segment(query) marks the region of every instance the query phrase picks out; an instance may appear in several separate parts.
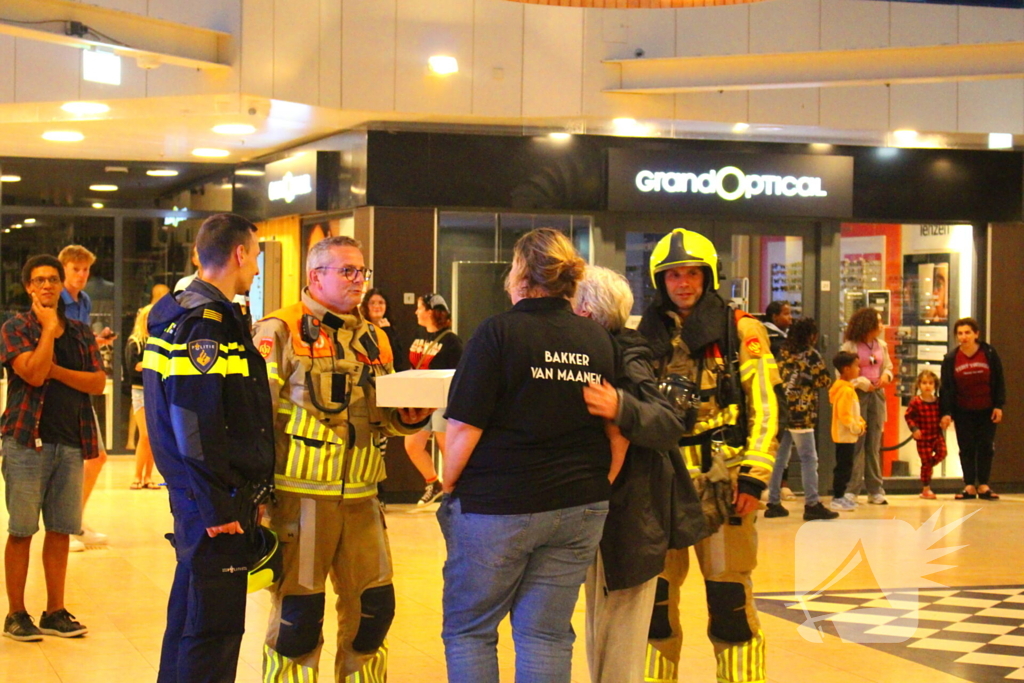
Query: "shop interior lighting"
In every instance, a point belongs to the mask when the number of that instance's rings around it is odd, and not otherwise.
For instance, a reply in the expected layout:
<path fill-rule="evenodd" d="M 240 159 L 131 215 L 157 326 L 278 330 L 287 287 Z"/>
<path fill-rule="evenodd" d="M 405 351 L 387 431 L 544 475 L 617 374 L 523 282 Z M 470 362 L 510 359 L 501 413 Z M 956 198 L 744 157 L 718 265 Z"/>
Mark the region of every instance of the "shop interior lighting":
<path fill-rule="evenodd" d="M 743 122 L 737 122 L 732 128 L 732 133 L 742 133 L 746 131 L 750 128 L 750 124 Z"/>
<path fill-rule="evenodd" d="M 18 223 L 11 226 L 11 227 L 15 229 L 19 229 L 23 227 L 24 226 L 20 223 Z"/>
<path fill-rule="evenodd" d="M 151 177 L 174 177 L 180 174 L 178 171 L 173 169 L 150 169 L 146 171 L 147 175 Z"/>
<path fill-rule="evenodd" d="M 110 107 L 105 104 L 97 102 L 79 101 L 65 103 L 60 109 L 67 113 L 78 116 L 86 116 L 103 114 L 110 111 Z"/>
<path fill-rule="evenodd" d="M 562 132 L 551 132 L 548 136 L 551 140 L 558 141 L 567 141 L 572 137 L 570 133 Z"/>
<path fill-rule="evenodd" d="M 7 228 L 2 231 L 5 233 L 10 233 L 11 228 Z"/>
<path fill-rule="evenodd" d="M 60 130 L 55 130 L 53 131 L 47 131 L 43 133 L 42 138 L 45 140 L 55 142 L 78 142 L 84 140 L 84 135 L 78 131 Z"/>
<path fill-rule="evenodd" d="M 92 208 L 96 209 L 100 209 L 104 208 L 104 204 L 100 202 L 95 202 L 91 204 Z"/>
<path fill-rule="evenodd" d="M 265 176 L 265 171 L 258 169 L 250 168 L 248 169 L 239 169 L 235 171 L 235 175 L 246 176 Z"/>
<path fill-rule="evenodd" d="M 212 128 L 212 132 L 223 135 L 246 135 L 254 133 L 257 130 L 255 126 L 248 124 L 221 124 Z"/>
<path fill-rule="evenodd" d="M 104 192 L 113 192 L 119 189 L 117 185 L 109 184 L 95 184 L 89 186 L 89 191 Z"/>
<path fill-rule="evenodd" d="M 11 174 L 13 175 L 0 175 L 0 182 L 11 183 L 19 182 L 23 179 L 20 176 Z"/>
<path fill-rule="evenodd" d="M 197 148 L 192 150 L 192 155 L 198 157 L 217 158 L 229 156 L 230 152 L 227 150 L 215 148 Z"/>
<path fill-rule="evenodd" d="M 121 58 L 116 54 L 99 50 L 88 49 L 83 51 L 82 72 L 83 80 L 104 84 L 119 86 L 121 82 Z"/>
<path fill-rule="evenodd" d="M 430 71 L 437 75 L 449 75 L 459 72 L 458 60 L 454 57 L 442 55 L 433 55 L 428 60 L 428 64 Z"/>
<path fill-rule="evenodd" d="M 892 137 L 896 144 L 902 146 L 912 145 L 918 141 L 918 132 L 914 130 L 904 129 L 892 131 Z"/>
<path fill-rule="evenodd" d="M 29 225 L 34 224 L 38 221 L 34 218 L 27 218 L 22 222 L 26 225 Z"/>
<path fill-rule="evenodd" d="M 988 149 L 1013 149 L 1013 135 L 1008 133 L 990 133 L 988 136 Z"/>
<path fill-rule="evenodd" d="M 620 129 L 626 129 L 635 127 L 637 124 L 636 120 L 632 118 L 621 117 L 613 119 L 612 123 L 615 128 Z"/>

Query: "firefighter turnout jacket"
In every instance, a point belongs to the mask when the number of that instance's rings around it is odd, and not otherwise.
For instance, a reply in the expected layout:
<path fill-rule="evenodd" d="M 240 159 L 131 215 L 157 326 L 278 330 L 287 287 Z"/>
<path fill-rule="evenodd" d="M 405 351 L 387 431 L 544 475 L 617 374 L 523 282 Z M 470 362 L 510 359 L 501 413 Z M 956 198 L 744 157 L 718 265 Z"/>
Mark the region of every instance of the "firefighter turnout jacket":
<path fill-rule="evenodd" d="M 206 529 L 236 521 L 244 523 L 251 501 L 238 493 L 243 487 L 265 483 L 271 476 L 274 454 L 271 401 L 265 362 L 256 349 L 241 314 L 219 290 L 198 278 L 184 291 L 160 299 L 149 314 L 149 336 L 143 358 L 146 415 L 156 465 L 171 489 L 184 489 L 196 503 Z"/>
<path fill-rule="evenodd" d="M 328 311 L 304 290 L 301 302 L 272 313 L 257 323 L 254 334 L 256 345 L 267 364 L 275 416 L 276 454 L 275 483 L 278 493 L 328 499 L 359 500 L 377 495 L 377 484 L 387 476 L 381 450 L 387 436 L 413 434 L 426 423 L 404 425 L 396 408 L 377 408 L 375 398 L 375 377 L 393 372 L 393 358 L 387 335 L 364 320 L 357 312 L 339 315 Z"/>

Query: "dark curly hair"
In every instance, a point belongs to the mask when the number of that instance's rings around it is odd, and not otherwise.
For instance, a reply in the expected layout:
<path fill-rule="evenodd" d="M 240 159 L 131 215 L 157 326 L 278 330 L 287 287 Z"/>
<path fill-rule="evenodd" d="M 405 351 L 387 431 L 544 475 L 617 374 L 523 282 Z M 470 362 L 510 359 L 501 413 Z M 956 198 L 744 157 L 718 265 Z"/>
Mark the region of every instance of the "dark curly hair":
<path fill-rule="evenodd" d="M 805 317 L 795 321 L 789 329 L 787 338 L 783 343 L 783 347 L 789 352 L 794 354 L 802 352 L 810 348 L 812 338 L 819 333 L 818 327 L 815 320 L 809 317 Z"/>
<path fill-rule="evenodd" d="M 848 322 L 844 337 L 848 341 L 866 343 L 867 335 L 871 332 L 879 328 L 881 324 L 878 311 L 870 307 L 866 307 L 858 310 L 853 314 Z"/>

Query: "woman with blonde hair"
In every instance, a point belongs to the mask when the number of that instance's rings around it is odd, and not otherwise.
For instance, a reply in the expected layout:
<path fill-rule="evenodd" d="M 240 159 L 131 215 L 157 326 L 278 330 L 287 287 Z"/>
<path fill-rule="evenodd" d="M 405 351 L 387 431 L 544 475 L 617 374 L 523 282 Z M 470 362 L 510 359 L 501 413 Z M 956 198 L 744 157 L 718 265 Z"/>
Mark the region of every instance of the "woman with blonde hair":
<path fill-rule="evenodd" d="M 498 683 L 497 626 L 510 612 L 518 680 L 569 683 L 574 635 L 570 621 L 587 569 L 593 561 L 608 512 L 609 487 L 622 463 L 626 445 L 615 427 L 588 412 L 582 391 L 589 383 L 617 382 L 616 352 L 611 335 L 596 322 L 573 314 L 570 303 L 586 265 L 563 234 L 547 227 L 531 231 L 518 240 L 506 286 L 513 308 L 483 321 L 467 343 L 452 383 L 445 417 L 449 420 L 443 497 L 437 516 L 448 548 L 444 574 L 442 634 L 450 683 Z"/>
<path fill-rule="evenodd" d="M 135 448 L 135 476 L 130 486 L 132 490 L 144 489 L 158 489 L 159 485 L 152 481 L 152 475 L 154 460 L 148 435 L 143 402 L 142 360 L 148 336 L 147 322 L 152 303 L 138 310 L 132 332 L 125 347 L 125 366 L 131 386 L 132 412 L 139 429 L 139 433 Z"/>

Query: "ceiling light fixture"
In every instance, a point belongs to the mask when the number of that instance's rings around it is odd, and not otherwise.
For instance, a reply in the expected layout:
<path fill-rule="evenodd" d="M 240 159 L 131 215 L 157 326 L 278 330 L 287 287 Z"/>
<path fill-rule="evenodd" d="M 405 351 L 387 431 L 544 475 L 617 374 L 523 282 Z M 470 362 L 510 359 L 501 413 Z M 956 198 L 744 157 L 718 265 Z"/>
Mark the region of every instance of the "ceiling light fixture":
<path fill-rule="evenodd" d="M 11 226 L 11 227 L 15 229 L 20 229 L 24 226 L 20 223 L 17 223 Z"/>
<path fill-rule="evenodd" d="M 174 177 L 180 174 L 178 171 L 173 169 L 150 169 L 146 171 L 146 175 L 153 177 Z"/>
<path fill-rule="evenodd" d="M 918 132 L 914 130 L 906 129 L 892 131 L 892 137 L 897 145 L 910 145 L 916 143 L 918 136 Z"/>
<path fill-rule="evenodd" d="M 192 155 L 199 157 L 217 158 L 229 156 L 230 152 L 227 150 L 215 148 L 197 148 L 192 150 Z"/>
<path fill-rule="evenodd" d="M 34 224 L 37 222 L 35 218 L 27 218 L 22 222 L 26 225 L 29 225 Z"/>
<path fill-rule="evenodd" d="M 104 208 L 104 204 L 100 202 L 95 202 L 91 204 L 92 208 L 96 209 L 100 209 Z"/>
<path fill-rule="evenodd" d="M 637 123 L 635 119 L 631 118 L 623 117 L 612 119 L 612 124 L 617 128 L 629 128 L 634 127 Z"/>
<path fill-rule="evenodd" d="M 442 55 L 435 55 L 428 58 L 428 64 L 430 71 L 437 75 L 448 75 L 456 73 L 459 71 L 458 61 L 455 57 Z"/>
<path fill-rule="evenodd" d="M 246 176 L 265 176 L 265 171 L 257 169 L 251 168 L 243 168 L 235 171 L 235 175 Z"/>
<path fill-rule="evenodd" d="M 19 182 L 23 179 L 17 175 L 0 175 L 0 182 L 12 183 Z"/>
<path fill-rule="evenodd" d="M 117 185 L 109 184 L 95 184 L 89 186 L 89 191 L 104 192 L 113 192 L 119 189 Z"/>
<path fill-rule="evenodd" d="M 249 124 L 223 124 L 212 127 L 212 132 L 223 135 L 246 135 L 254 133 L 256 131 L 256 127 Z"/>
<path fill-rule="evenodd" d="M 103 114 L 110 111 L 110 107 L 103 103 L 83 101 L 67 102 L 60 109 L 67 113 L 78 116 L 86 116 Z"/>
<path fill-rule="evenodd" d="M 741 133 L 746 131 L 750 128 L 750 124 L 745 122 L 736 122 L 732 128 L 732 132 L 737 133 Z"/>
<path fill-rule="evenodd" d="M 82 72 L 82 78 L 87 81 L 117 86 L 121 84 L 121 58 L 117 55 L 109 52 L 87 49 L 83 51 Z"/>
<path fill-rule="evenodd" d="M 570 133 L 562 132 L 552 132 L 547 136 L 551 139 L 557 141 L 567 141 L 572 137 Z"/>
<path fill-rule="evenodd" d="M 1013 135 L 1008 133 L 990 133 L 988 136 L 988 149 L 1013 149 Z"/>
<path fill-rule="evenodd" d="M 42 134 L 42 138 L 45 140 L 55 142 L 78 142 L 84 140 L 84 135 L 78 131 L 57 130 L 53 131 L 47 131 Z"/>

